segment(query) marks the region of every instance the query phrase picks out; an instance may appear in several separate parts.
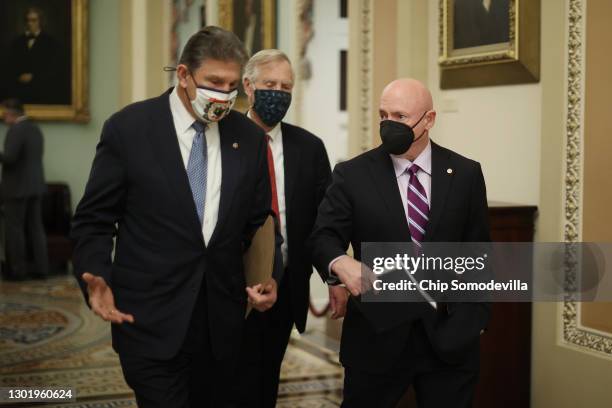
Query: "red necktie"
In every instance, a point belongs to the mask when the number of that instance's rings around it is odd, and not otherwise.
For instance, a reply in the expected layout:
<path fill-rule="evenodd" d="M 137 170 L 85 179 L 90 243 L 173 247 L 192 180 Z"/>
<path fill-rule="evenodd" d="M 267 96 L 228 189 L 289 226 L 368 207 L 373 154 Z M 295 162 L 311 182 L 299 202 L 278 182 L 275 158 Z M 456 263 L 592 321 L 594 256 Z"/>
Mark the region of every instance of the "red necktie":
<path fill-rule="evenodd" d="M 271 201 L 272 209 L 277 217 L 279 228 L 281 223 L 279 212 L 279 208 L 277 191 L 275 173 L 274 161 L 272 152 L 270 144 L 272 138 L 268 135 L 266 135 L 268 143 L 267 148 L 268 168 L 270 180 L 271 192 Z"/>

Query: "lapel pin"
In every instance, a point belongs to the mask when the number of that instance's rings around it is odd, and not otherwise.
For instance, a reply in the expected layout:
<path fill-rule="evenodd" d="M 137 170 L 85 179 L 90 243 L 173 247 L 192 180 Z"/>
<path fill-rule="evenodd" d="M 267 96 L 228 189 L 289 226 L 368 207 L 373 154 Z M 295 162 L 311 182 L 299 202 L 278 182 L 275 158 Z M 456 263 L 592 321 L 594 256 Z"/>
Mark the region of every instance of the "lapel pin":
<path fill-rule="evenodd" d="M 239 145 L 237 142 L 234 142 L 232 145 L 232 146 L 234 149 L 238 149 Z"/>
<path fill-rule="evenodd" d="M 448 168 L 447 171 L 448 174 L 452 174 L 453 173 L 453 169 L 452 168 Z"/>

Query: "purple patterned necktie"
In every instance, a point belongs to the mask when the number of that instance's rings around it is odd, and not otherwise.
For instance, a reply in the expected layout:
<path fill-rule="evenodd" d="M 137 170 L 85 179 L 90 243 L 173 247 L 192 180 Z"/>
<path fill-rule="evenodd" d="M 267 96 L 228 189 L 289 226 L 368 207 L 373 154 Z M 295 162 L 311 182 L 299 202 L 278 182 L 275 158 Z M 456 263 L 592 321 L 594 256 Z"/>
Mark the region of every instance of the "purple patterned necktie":
<path fill-rule="evenodd" d="M 417 178 L 417 174 L 420 169 L 419 165 L 413 164 L 407 171 L 409 175 L 408 200 L 408 222 L 412 241 L 420 247 L 424 237 L 428 220 L 429 208 L 427 195 L 424 188 Z"/>

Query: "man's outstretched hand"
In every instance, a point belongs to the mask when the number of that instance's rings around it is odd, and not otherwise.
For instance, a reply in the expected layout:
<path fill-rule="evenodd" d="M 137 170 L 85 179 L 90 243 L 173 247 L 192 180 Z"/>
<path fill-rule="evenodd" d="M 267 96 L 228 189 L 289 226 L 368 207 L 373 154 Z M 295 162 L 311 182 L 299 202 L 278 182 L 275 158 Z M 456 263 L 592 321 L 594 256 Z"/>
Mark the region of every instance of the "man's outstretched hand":
<path fill-rule="evenodd" d="M 277 299 L 277 282 L 272 278 L 264 284 L 258 284 L 251 287 L 246 287 L 249 302 L 258 312 L 264 312 L 273 306 Z"/>
<path fill-rule="evenodd" d="M 130 314 L 126 314 L 116 309 L 113 295 L 111 289 L 102 277 L 95 276 L 89 272 L 85 272 L 82 276 L 83 281 L 85 281 L 88 287 L 89 303 L 94 313 L 106 321 L 119 324 L 125 322 L 134 323 L 134 317 Z"/>

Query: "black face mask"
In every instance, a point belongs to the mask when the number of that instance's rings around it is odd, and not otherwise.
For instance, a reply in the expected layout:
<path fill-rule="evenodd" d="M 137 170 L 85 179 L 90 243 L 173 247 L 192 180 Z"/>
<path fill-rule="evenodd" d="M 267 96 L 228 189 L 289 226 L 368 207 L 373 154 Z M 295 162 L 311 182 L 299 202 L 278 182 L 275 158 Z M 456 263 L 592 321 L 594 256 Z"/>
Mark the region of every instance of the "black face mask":
<path fill-rule="evenodd" d="M 413 129 L 417 126 L 427 113 L 426 111 L 417 122 L 412 127 L 400 122 L 389 120 L 384 120 L 380 122 L 380 134 L 382 141 L 382 147 L 387 153 L 395 155 L 400 155 L 405 153 L 415 141 L 421 138 L 425 132 L 425 129 L 416 140 Z"/>
<path fill-rule="evenodd" d="M 255 89 L 254 94 L 254 100 L 253 109 L 264 124 L 270 127 L 274 127 L 279 122 L 283 119 L 289 108 L 292 98 L 292 93 L 270 89 Z"/>

